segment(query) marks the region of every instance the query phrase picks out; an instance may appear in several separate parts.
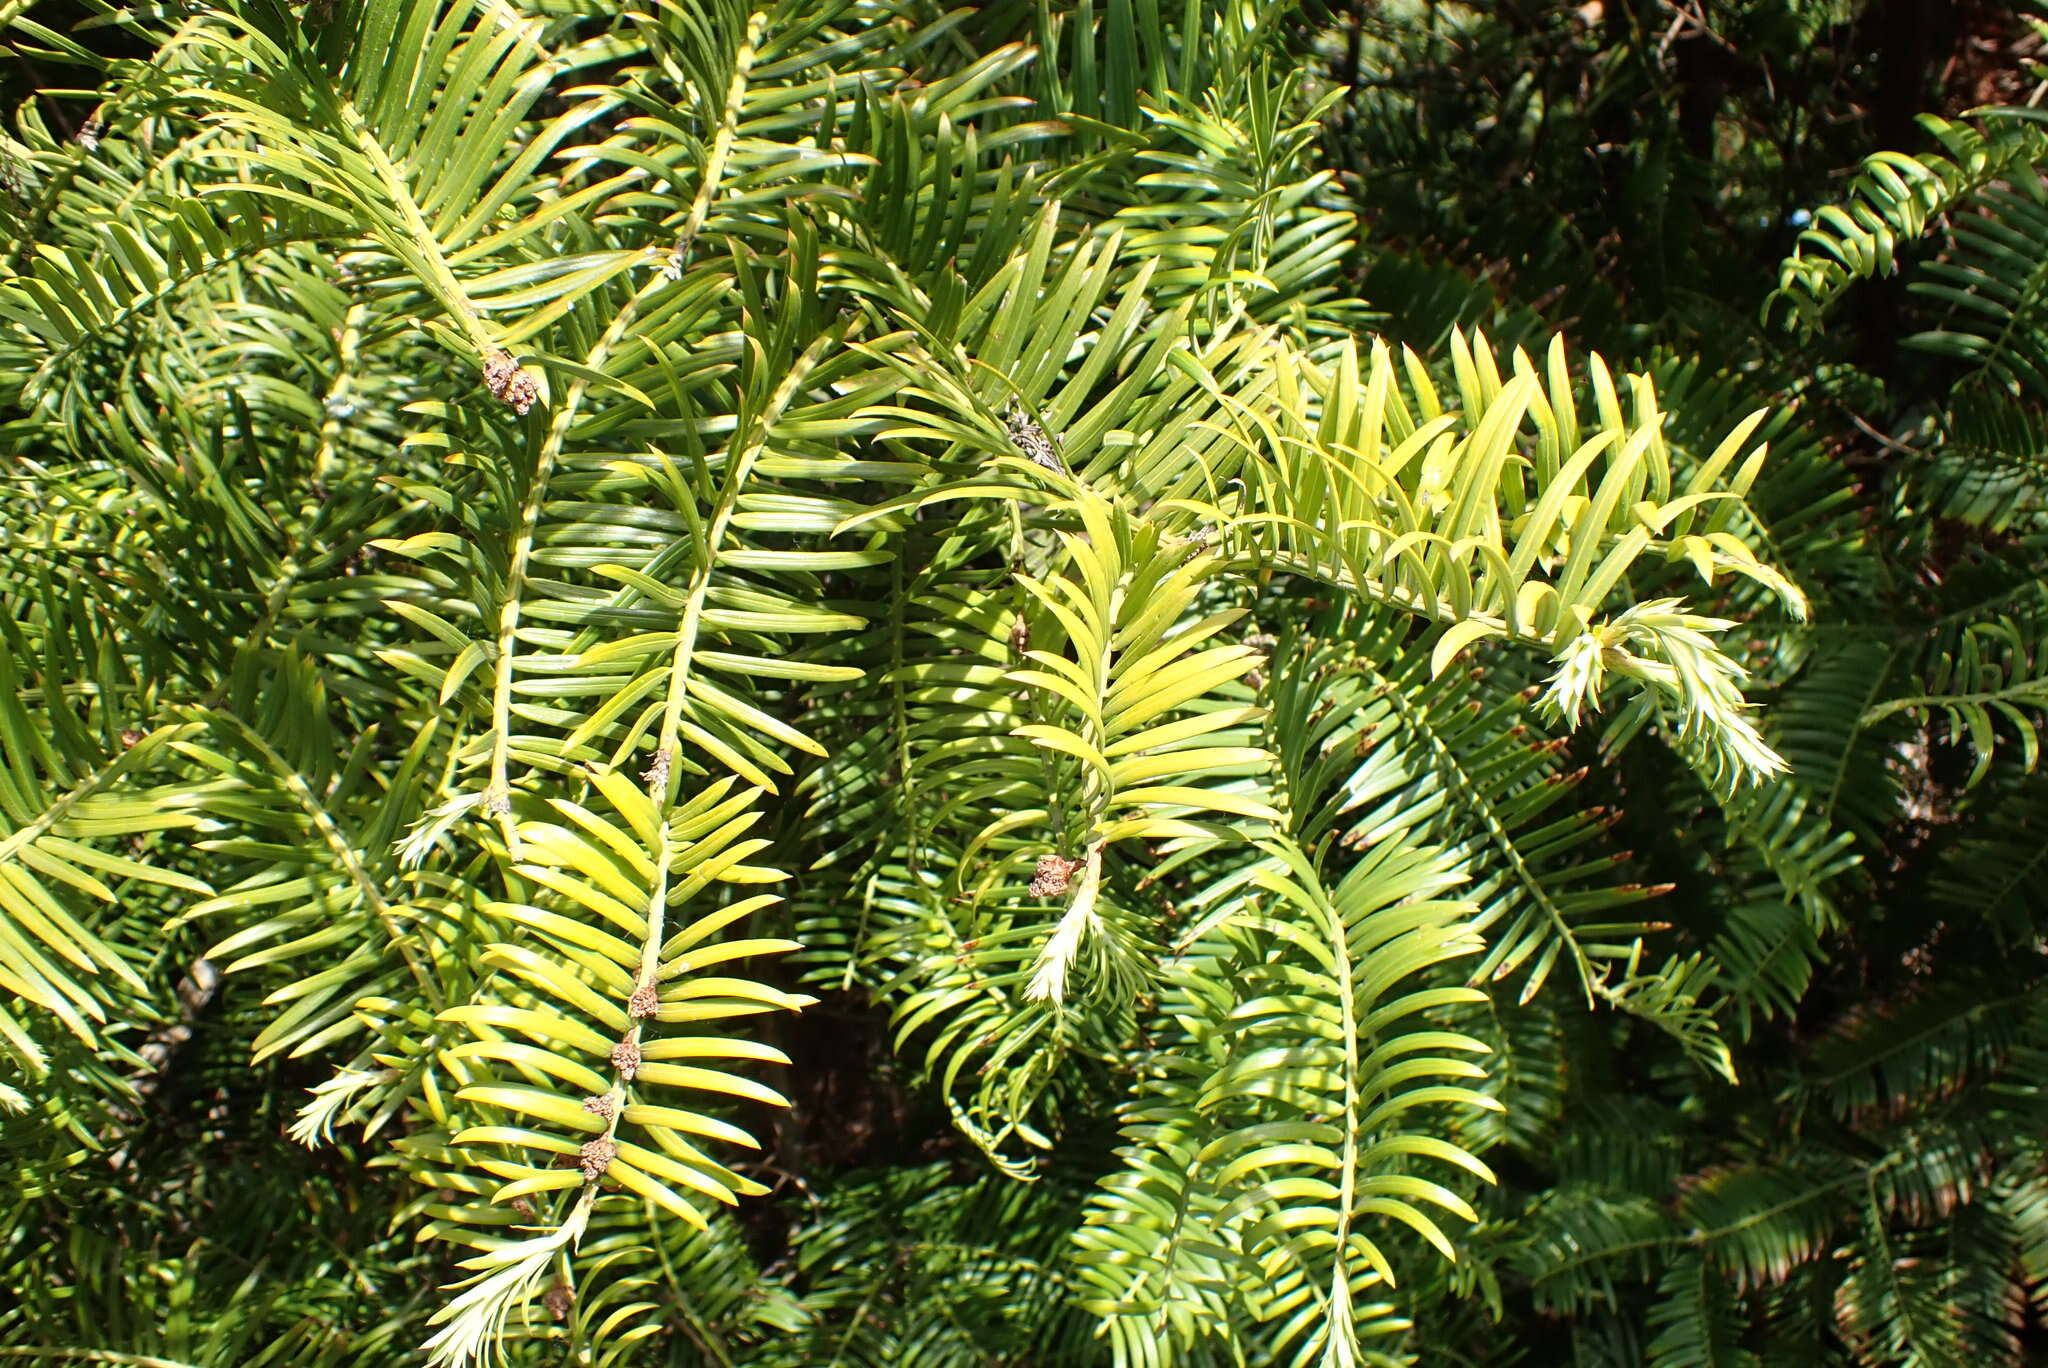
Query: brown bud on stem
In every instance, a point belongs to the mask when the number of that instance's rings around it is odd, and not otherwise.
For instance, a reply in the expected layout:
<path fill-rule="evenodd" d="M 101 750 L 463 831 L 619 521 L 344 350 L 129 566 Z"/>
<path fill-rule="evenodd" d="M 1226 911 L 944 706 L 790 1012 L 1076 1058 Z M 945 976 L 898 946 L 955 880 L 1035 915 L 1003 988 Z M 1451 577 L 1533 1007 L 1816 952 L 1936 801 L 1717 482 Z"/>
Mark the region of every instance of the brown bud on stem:
<path fill-rule="evenodd" d="M 500 351 L 488 360 L 482 372 L 483 382 L 492 395 L 511 407 L 521 416 L 527 414 L 539 397 L 539 383 L 532 374 L 521 367 L 507 353 Z"/>
<path fill-rule="evenodd" d="M 1029 891 L 1033 897 L 1047 898 L 1059 896 L 1066 891 L 1073 873 L 1081 867 L 1082 861 L 1070 861 L 1056 854 L 1046 854 L 1039 858 Z"/>
<path fill-rule="evenodd" d="M 622 1078 L 629 1081 L 633 1078 L 641 1062 L 641 1054 L 637 1041 L 637 1029 L 634 1034 L 630 1034 L 615 1046 L 611 1055 L 611 1063 Z"/>
<path fill-rule="evenodd" d="M 649 768 L 640 775 L 650 796 L 659 802 L 666 800 L 672 764 L 672 750 L 668 747 L 661 747 L 656 750 Z"/>
<path fill-rule="evenodd" d="M 580 1156 L 581 1170 L 586 1181 L 595 1182 L 617 1155 L 617 1144 L 609 1137 L 600 1137 L 587 1142 L 581 1147 Z"/>

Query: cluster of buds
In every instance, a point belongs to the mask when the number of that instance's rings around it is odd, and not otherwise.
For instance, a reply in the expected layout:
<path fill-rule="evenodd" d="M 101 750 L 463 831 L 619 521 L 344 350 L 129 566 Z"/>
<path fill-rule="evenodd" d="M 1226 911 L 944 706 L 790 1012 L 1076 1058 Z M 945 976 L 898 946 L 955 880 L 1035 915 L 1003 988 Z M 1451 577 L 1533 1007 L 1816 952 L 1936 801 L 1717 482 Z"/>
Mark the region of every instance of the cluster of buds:
<path fill-rule="evenodd" d="M 636 1019 L 644 1019 L 654 1016 L 658 1009 L 658 984 L 652 976 L 639 984 L 629 999 L 628 1008 L 629 1015 Z"/>
<path fill-rule="evenodd" d="M 672 750 L 668 747 L 661 747 L 655 751 L 651 764 L 641 777 L 649 795 L 658 802 L 665 799 L 670 778 L 672 762 Z"/>
<path fill-rule="evenodd" d="M 585 1098 L 582 1104 L 585 1110 L 605 1120 L 609 1120 L 617 1113 L 617 1102 L 611 1093 L 595 1095 Z"/>
<path fill-rule="evenodd" d="M 1047 470 L 1057 473 L 1066 473 L 1065 466 L 1055 446 L 1035 417 L 1014 401 L 1003 414 L 1004 425 L 1013 444 L 1021 454 Z"/>
<path fill-rule="evenodd" d="M 482 372 L 483 381 L 494 397 L 511 407 L 521 416 L 526 415 L 539 397 L 539 385 L 535 377 L 515 362 L 508 353 L 500 351 L 490 358 Z"/>
<path fill-rule="evenodd" d="M 580 1163 L 582 1174 L 587 1182 L 597 1181 L 617 1155 L 617 1144 L 610 1137 L 600 1137 L 586 1142 L 580 1149 Z"/>
<path fill-rule="evenodd" d="M 611 1053 L 610 1062 L 623 1080 L 631 1081 L 641 1063 L 641 1054 L 637 1040 L 637 1029 L 634 1033 L 619 1041 Z"/>
<path fill-rule="evenodd" d="M 1029 886 L 1031 896 L 1042 898 L 1056 897 L 1064 894 L 1074 873 L 1081 868 L 1082 861 L 1068 860 L 1056 854 L 1041 855 L 1037 863 L 1034 878 Z"/>

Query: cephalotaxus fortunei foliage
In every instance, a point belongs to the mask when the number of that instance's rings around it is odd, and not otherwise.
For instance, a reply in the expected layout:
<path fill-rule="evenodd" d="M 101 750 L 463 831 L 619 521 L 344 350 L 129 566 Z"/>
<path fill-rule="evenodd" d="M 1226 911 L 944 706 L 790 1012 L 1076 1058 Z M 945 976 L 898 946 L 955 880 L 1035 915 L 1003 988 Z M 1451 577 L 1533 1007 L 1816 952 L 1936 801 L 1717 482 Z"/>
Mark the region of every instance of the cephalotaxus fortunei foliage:
<path fill-rule="evenodd" d="M 1744 699 L 1754 670 L 1778 690 L 1815 654 L 1807 595 L 1756 497 L 1782 417 L 1715 401 L 1667 414 L 1656 373 L 1456 329 L 1428 356 L 1379 335 L 1349 274 L 1359 228 L 1315 142 L 1341 91 L 1289 59 L 1302 39 L 1253 3 L 935 8 L 861 1 L 520 7 L 466 0 L 223 1 L 123 19 L 150 56 L 106 61 L 92 146 L 26 116 L 8 151 L 17 241 L 0 284 L 12 464 L 36 495 L 6 500 L 0 671 L 0 1053 L 18 1134 L 119 1142 L 146 1040 L 161 1071 L 204 1007 L 166 1013 L 152 987 L 200 954 L 234 1003 L 231 1068 L 296 1082 L 261 1134 L 362 1156 L 381 1200 L 348 1334 L 288 1341 L 298 1362 L 710 1362 L 939 1361 L 1372 1363 L 1414 1353 L 1402 1296 L 1495 1298 L 1507 1247 L 1531 1266 L 1674 1218 L 1626 1193 L 1572 1193 L 1515 1227 L 1485 1156 L 1555 1109 L 1534 1081 L 1558 1015 L 1659 1041 L 1672 1075 L 1733 1089 L 1732 1017 L 1773 1011 L 1732 912 L 1714 939 L 1631 910 L 1673 887 L 1610 836 L 1618 799 L 1681 791 L 1724 843 L 1746 899 L 1828 921 L 1826 883 L 1854 862 L 1799 784 L 1802 740 Z M 823 1098 L 797 1012 L 856 1002 L 953 1137 L 938 1170 L 902 1165 L 833 1206 L 811 1192 L 781 1109 Z M 2028 727 L 2030 643 L 1972 625 L 1930 689 L 1868 704 Z M 1658 1273 L 1699 1316 L 1659 1322 L 1672 1346 L 1799 1262 L 1690 1248 Z M 1879 1338 L 1903 1297 L 1859 1252 L 1842 1319 Z M 25 1203 L 82 1180 L 74 1143 L 23 1162 Z M 1762 1162 L 1705 1173 L 1688 1202 L 1787 1180 Z M 928 1319 L 887 1270 L 914 1268 L 961 1302 Z M 976 1225 L 993 1219 L 1017 1244 L 948 1264 Z M 2005 650 L 1996 699 L 1961 676 Z M 1810 310 L 1846 282 L 1809 270 Z"/>

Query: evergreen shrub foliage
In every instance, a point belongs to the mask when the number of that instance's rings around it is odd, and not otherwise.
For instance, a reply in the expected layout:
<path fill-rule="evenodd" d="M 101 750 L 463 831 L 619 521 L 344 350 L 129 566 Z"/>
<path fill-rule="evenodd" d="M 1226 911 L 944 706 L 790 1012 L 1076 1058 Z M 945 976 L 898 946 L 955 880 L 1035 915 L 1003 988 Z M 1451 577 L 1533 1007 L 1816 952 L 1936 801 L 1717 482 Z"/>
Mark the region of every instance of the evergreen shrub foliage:
<path fill-rule="evenodd" d="M 1357 97 L 1319 75 L 1342 21 L 1247 0 L 922 6 L 869 0 L 659 1 L 203 0 L 56 25 L 0 5 L 13 45 L 93 86 L 29 99 L 1 144 L 9 238 L 0 270 L 0 1143 L 8 1153 L 0 1359 L 188 1364 L 1332 1364 L 1505 1361 L 1517 1337 L 1586 1363 L 2017 1363 L 2046 1274 L 2037 733 L 2048 698 L 2043 143 L 2032 111 L 1933 126 L 1941 154 L 1877 157 L 1795 245 L 1755 365 L 1718 368 L 1669 349 L 1622 366 L 1498 316 L 1424 338 L 1395 286 L 1362 294 L 1360 212 L 1320 140 Z M 1903 264 L 1922 323 L 1895 344 L 1945 383 L 1888 382 L 1836 353 L 1836 305 Z M 1860 401 L 1902 456 L 1886 480 L 1844 477 L 1838 415 Z"/>

